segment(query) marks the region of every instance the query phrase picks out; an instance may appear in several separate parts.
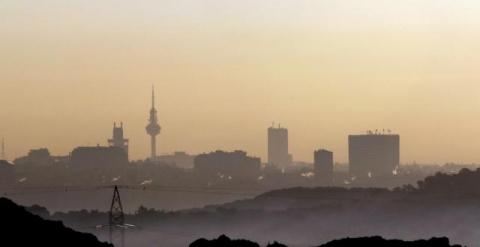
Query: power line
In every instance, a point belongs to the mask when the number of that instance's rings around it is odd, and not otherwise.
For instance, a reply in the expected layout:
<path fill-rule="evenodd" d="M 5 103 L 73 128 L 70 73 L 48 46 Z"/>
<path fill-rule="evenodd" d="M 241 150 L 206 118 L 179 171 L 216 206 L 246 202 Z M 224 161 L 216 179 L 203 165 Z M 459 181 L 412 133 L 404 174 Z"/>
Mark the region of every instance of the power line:
<path fill-rule="evenodd" d="M 165 192 L 188 193 L 195 194 L 205 194 L 223 196 L 235 196 L 254 197 L 258 196 L 267 197 L 283 198 L 287 196 L 293 198 L 318 198 L 318 195 L 308 194 L 283 195 L 267 193 L 273 189 L 248 188 L 232 187 L 233 188 L 223 187 L 204 187 L 182 186 L 157 186 L 151 185 L 147 186 L 131 185 L 117 185 L 118 189 L 127 191 L 150 192 L 156 192 L 160 193 Z M 3 196 L 16 196 L 45 194 L 64 193 L 90 191 L 113 190 L 116 186 L 114 185 L 106 185 L 102 186 L 73 186 L 27 187 L 23 187 L 11 189 L 3 192 Z"/>
<path fill-rule="evenodd" d="M 244 188 L 234 187 L 230 188 L 226 187 L 205 187 L 183 186 L 157 186 L 151 185 L 147 186 L 135 185 L 118 185 L 117 187 L 121 189 L 137 191 L 145 191 L 168 192 L 189 192 L 196 193 L 194 192 L 202 193 L 235 194 L 248 194 L 261 193 L 266 191 L 265 189 L 251 188 Z M 113 189 L 116 185 L 106 185 L 102 186 L 43 186 L 8 188 L 4 187 L 0 189 L 6 191 L 4 194 L 33 194 L 63 192 L 88 191 L 102 190 L 109 189 Z"/>

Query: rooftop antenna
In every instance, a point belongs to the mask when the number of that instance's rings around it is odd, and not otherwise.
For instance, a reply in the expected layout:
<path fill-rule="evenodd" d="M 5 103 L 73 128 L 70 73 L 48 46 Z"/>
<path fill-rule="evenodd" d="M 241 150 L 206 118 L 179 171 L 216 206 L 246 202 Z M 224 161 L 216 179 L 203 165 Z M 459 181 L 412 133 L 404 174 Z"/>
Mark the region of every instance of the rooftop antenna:
<path fill-rule="evenodd" d="M 153 84 L 152 86 L 152 101 L 151 99 L 152 105 L 152 109 L 155 108 L 155 89 Z"/>

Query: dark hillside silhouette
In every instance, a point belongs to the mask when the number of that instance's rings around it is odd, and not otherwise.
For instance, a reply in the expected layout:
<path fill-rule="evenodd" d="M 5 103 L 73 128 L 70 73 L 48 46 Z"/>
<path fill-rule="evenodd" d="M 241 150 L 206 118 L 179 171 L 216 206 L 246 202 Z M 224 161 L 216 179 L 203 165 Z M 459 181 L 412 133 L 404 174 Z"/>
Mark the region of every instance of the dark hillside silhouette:
<path fill-rule="evenodd" d="M 11 246 L 35 246 L 62 247 L 66 246 L 73 247 L 114 247 L 111 244 L 99 242 L 97 238 L 91 234 L 77 232 L 64 226 L 61 222 L 57 221 L 43 220 L 40 216 L 34 215 L 22 207 L 17 205 L 8 199 L 4 198 L 0 198 L 0 218 L 2 222 L 0 228 L 2 239 L 2 243 L 11 243 Z"/>
<path fill-rule="evenodd" d="M 318 247 L 382 247 L 462 247 L 459 245 L 450 245 L 449 239 L 444 237 L 440 238 L 432 238 L 428 240 L 405 241 L 399 240 L 387 240 L 378 236 L 373 236 L 375 237 L 348 238 L 332 241 Z M 223 234 L 217 239 L 212 240 L 200 239 L 190 244 L 190 247 L 259 247 L 259 244 L 246 240 L 232 240 Z M 286 247 L 288 246 L 275 242 L 272 244 L 268 244 L 267 247 Z"/>
<path fill-rule="evenodd" d="M 233 240 L 228 237 L 224 235 L 223 235 L 216 239 L 211 240 L 201 239 L 197 240 L 188 246 L 193 247 L 260 247 L 258 244 L 247 240 Z"/>
<path fill-rule="evenodd" d="M 275 242 L 270 244 L 270 243 L 266 246 L 268 247 L 288 247 L 286 245 L 279 243 L 275 241 Z"/>
<path fill-rule="evenodd" d="M 400 240 L 387 240 L 381 237 L 375 236 L 376 237 L 352 238 L 347 238 L 339 240 L 335 240 L 323 245 L 319 246 L 320 247 L 361 247 L 365 246 L 372 247 L 462 247 L 459 245 L 450 245 L 448 238 L 433 238 L 429 240 L 404 241 Z"/>
<path fill-rule="evenodd" d="M 127 213 L 126 220 L 131 224 L 157 230 L 165 235 L 151 235 L 149 241 L 158 242 L 170 247 L 181 247 L 196 240 L 191 236 L 211 236 L 245 234 L 252 240 L 264 244 L 274 240 L 289 245 L 310 246 L 349 236 L 383 236 L 393 239 L 427 239 L 433 236 L 445 236 L 455 243 L 472 246 L 479 242 L 476 229 L 480 228 L 480 170 L 463 170 L 458 174 L 437 174 L 419 182 L 417 186 L 410 185 L 392 190 L 381 188 L 353 188 L 321 187 L 311 188 L 299 187 L 270 191 L 254 198 L 218 205 L 211 205 L 203 208 L 171 212 L 141 207 L 134 213 Z M 66 224 L 77 229 L 102 224 L 107 216 L 105 212 L 81 210 L 67 213 L 57 212 L 50 215 L 50 219 L 60 220 Z M 150 247 L 142 242 L 145 238 L 142 231 L 131 231 L 128 239 L 142 247 Z M 48 211 L 37 206 L 30 209 L 34 213 L 48 216 Z M 100 238 L 106 239 L 106 236 L 97 233 Z M 178 231 L 184 235 L 179 236 Z M 205 241 L 197 243 L 210 243 Z"/>

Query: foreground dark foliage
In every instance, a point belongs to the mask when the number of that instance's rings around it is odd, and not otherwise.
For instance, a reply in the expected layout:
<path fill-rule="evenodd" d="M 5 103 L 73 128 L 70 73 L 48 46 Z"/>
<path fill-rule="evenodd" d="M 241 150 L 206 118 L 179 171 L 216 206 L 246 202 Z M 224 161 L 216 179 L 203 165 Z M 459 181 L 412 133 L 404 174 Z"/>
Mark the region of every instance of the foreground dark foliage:
<path fill-rule="evenodd" d="M 232 240 L 226 236 L 222 235 L 217 239 L 211 240 L 201 239 L 197 240 L 191 244 L 190 243 L 190 247 L 260 247 L 258 244 L 247 240 Z"/>
<path fill-rule="evenodd" d="M 373 247 L 462 247 L 458 245 L 450 245 L 448 238 L 433 238 L 429 240 L 406 241 L 398 240 L 387 240 L 381 237 L 376 236 L 374 237 L 352 238 L 347 238 L 339 240 L 335 240 L 318 247 L 366 247 L 364 246 Z M 246 240 L 232 240 L 223 234 L 217 239 L 212 240 L 200 239 L 190 244 L 190 247 L 259 247 L 259 244 Z M 275 242 L 270 244 L 266 247 L 287 247 L 285 245 Z"/>
<path fill-rule="evenodd" d="M 0 198 L 0 218 L 2 222 L 0 226 L 2 243 L 12 246 L 41 246 L 58 247 L 62 246 L 77 247 L 113 247 L 112 245 L 99 242 L 97 238 L 91 234 L 77 232 L 64 226 L 62 222 L 56 221 L 45 220 L 38 216 L 32 214 L 22 207 L 17 205 L 8 199 L 4 198 Z"/>
<path fill-rule="evenodd" d="M 348 238 L 339 240 L 335 240 L 323 245 L 318 247 L 354 247 L 358 246 L 379 247 L 461 247 L 458 245 L 450 245 L 448 238 L 433 238 L 429 240 L 406 241 L 398 240 L 386 240 L 381 237 L 375 236 L 376 237 L 353 238 Z"/>

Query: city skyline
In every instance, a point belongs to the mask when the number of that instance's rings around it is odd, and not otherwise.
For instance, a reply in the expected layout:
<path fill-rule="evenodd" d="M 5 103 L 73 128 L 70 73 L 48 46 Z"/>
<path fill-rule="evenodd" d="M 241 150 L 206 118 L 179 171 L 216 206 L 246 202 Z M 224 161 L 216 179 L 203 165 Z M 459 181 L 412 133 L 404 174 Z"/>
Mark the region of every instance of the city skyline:
<path fill-rule="evenodd" d="M 65 154 L 77 146 L 103 144 L 110 135 L 112 121 L 125 122 L 125 135 L 130 138 L 131 159 L 147 158 L 149 151 L 149 136 L 144 133 L 150 104 L 149 89 L 154 83 L 157 90 L 157 104 L 162 130 L 159 153 L 170 153 L 177 150 L 199 153 L 220 149 L 227 150 L 241 149 L 267 160 L 266 129 L 272 121 L 279 122 L 290 130 L 290 150 L 295 160 L 313 161 L 312 151 L 323 147 L 334 152 L 337 161 L 348 161 L 347 136 L 371 129 L 391 129 L 402 136 L 401 162 L 408 163 L 480 162 L 480 103 L 477 99 L 480 88 L 480 76 L 476 67 L 480 58 L 477 39 L 480 26 L 480 4 L 471 0 L 381 1 L 368 0 L 357 3 L 341 0 L 309 1 L 305 0 L 265 1 L 163 1 L 159 3 L 148 1 L 140 3 L 104 1 L 93 4 L 78 0 L 66 1 L 47 0 L 40 2 L 21 0 L 7 0 L 2 4 L 0 30 L 3 34 L 0 63 L 0 136 L 5 136 L 7 156 L 11 159 L 25 154 L 32 148 L 47 147 L 55 154 Z"/>
<path fill-rule="evenodd" d="M 480 127 L 480 0 L 138 0 L 0 0 L 0 210 L 9 228 L 2 243 L 17 243 L 18 247 L 34 243 L 40 246 L 144 247 L 161 246 L 177 247 L 244 246 L 254 247 L 415 246 L 457 247 L 478 245 L 480 218 Z"/>
<path fill-rule="evenodd" d="M 158 155 L 172 154 L 179 151 L 184 151 L 193 154 L 200 154 L 218 150 L 232 151 L 239 150 L 243 150 L 248 152 L 257 157 L 261 158 L 263 162 L 268 162 L 268 142 L 267 140 L 268 128 L 263 128 L 264 132 L 260 139 L 264 139 L 262 144 L 264 147 L 265 151 L 256 152 L 252 151 L 245 147 L 240 142 L 238 145 L 230 146 L 230 149 L 221 147 L 196 151 L 192 151 L 181 147 L 173 148 L 168 143 L 164 143 L 166 150 L 157 150 Z M 98 145 L 103 146 L 108 146 L 108 140 L 106 139 L 109 135 L 105 133 L 105 138 L 97 138 L 98 142 L 88 141 L 85 143 L 78 144 L 73 143 L 71 147 L 69 145 L 66 152 L 56 151 L 55 146 L 47 143 L 32 147 L 27 147 L 24 153 L 8 152 L 7 144 L 4 144 L 5 148 L 5 155 L 11 159 L 25 155 L 29 150 L 39 148 L 49 148 L 53 154 L 64 155 L 69 153 L 73 148 L 81 146 L 94 146 Z M 348 135 L 355 134 L 380 134 L 390 132 L 392 130 L 385 128 L 380 129 L 372 129 L 348 133 L 344 136 L 346 147 L 344 148 L 346 153 L 342 154 L 344 147 L 340 148 L 340 152 L 334 149 L 331 150 L 340 158 L 336 158 L 335 162 L 344 163 L 348 163 Z M 132 160 L 139 160 L 151 157 L 152 150 L 150 136 L 148 139 L 149 144 L 146 150 L 138 150 L 138 148 L 145 145 L 139 142 L 139 140 L 146 139 L 141 137 L 136 141 L 132 141 L 138 145 L 138 147 L 132 149 L 133 153 Z M 319 148 L 328 148 L 328 144 L 321 144 L 312 146 L 312 148 L 304 158 L 299 158 L 292 152 L 293 161 L 300 161 L 313 162 L 313 152 Z M 451 162 L 465 162 L 462 160 L 435 161 L 425 161 L 409 160 L 405 161 L 401 158 L 401 164 L 413 163 L 412 162 L 429 164 L 434 163 L 441 164 Z M 292 143 L 291 149 L 296 150 L 300 150 L 294 147 Z M 472 161 L 464 163 L 476 163 L 476 161 Z M 289 130 L 288 126 L 281 126 Z M 65 147 L 61 147 L 60 150 L 65 150 Z M 127 126 L 126 134 L 129 131 Z M 143 153 L 149 153 L 143 156 L 142 155 Z M 145 131 L 145 127 L 143 125 L 143 131 Z M 144 132 L 144 136 L 149 134 Z M 400 153 L 403 158 L 403 152 Z M 135 130 L 132 132 L 139 132 Z M 404 147 L 402 144 L 402 151 Z M 306 152 L 304 149 L 302 153 Z M 69 151 L 68 148 L 72 148 Z"/>

